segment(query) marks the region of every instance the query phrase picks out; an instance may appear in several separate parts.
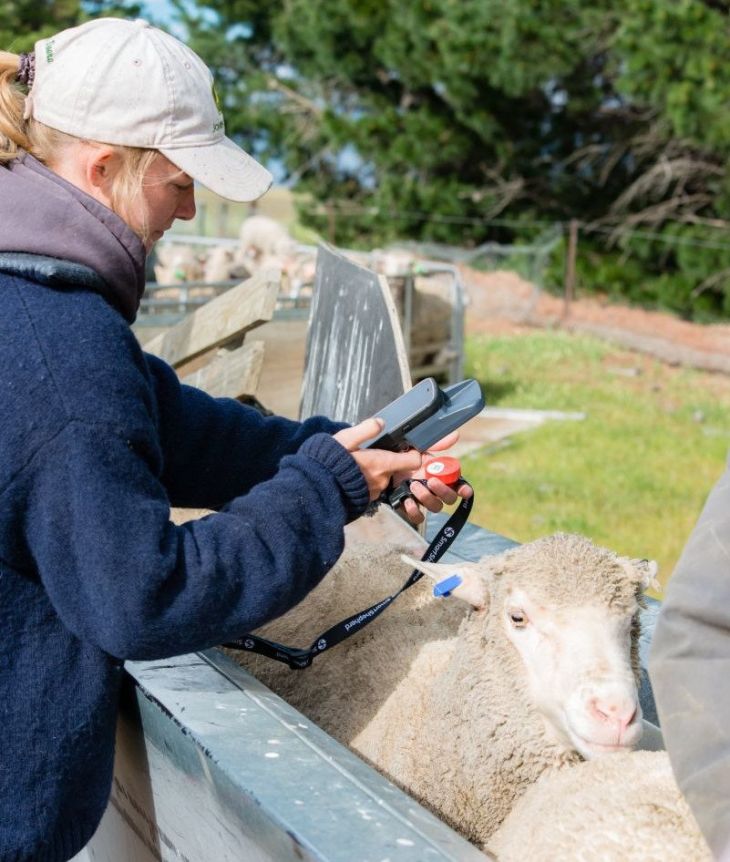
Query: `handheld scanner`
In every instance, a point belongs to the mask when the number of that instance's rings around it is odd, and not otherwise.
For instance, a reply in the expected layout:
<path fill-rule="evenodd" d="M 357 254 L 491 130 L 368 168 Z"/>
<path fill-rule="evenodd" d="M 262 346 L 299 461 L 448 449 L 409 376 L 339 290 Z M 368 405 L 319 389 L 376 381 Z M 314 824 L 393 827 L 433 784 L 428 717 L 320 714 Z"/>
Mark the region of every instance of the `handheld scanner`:
<path fill-rule="evenodd" d="M 394 451 L 404 451 L 412 447 L 423 452 L 436 442 L 478 414 L 484 408 L 484 399 L 477 380 L 469 379 L 441 390 L 433 378 L 427 378 L 375 414 L 385 422 L 385 426 L 378 436 L 362 444 L 361 448 L 379 448 Z"/>
<path fill-rule="evenodd" d="M 436 411 L 406 434 L 406 438 L 410 445 L 421 452 L 427 451 L 431 446 L 481 412 L 485 405 L 484 397 L 478 382 L 472 378 L 442 389 L 442 402 Z"/>
<path fill-rule="evenodd" d="M 379 435 L 363 443 L 361 448 L 378 448 L 393 451 L 405 451 L 413 447 L 405 437 L 420 423 L 437 411 L 442 402 L 442 392 L 433 378 L 427 378 L 374 414 L 384 422 L 384 426 Z"/>

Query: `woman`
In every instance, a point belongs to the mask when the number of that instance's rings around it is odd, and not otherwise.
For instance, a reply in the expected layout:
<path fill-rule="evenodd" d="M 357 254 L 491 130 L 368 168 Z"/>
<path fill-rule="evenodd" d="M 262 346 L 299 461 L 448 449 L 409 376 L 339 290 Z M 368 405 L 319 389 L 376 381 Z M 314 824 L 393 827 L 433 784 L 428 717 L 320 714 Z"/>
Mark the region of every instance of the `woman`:
<path fill-rule="evenodd" d="M 141 351 L 130 329 L 144 288 L 145 255 L 177 218 L 191 219 L 195 212 L 193 180 L 235 201 L 255 200 L 270 186 L 270 174 L 226 137 L 207 68 L 185 45 L 142 21 L 99 19 L 37 43 L 34 57 L 0 53 L 0 495 L 0 686 L 0 861 L 67 860 L 91 838 L 106 805 L 111 780 L 117 700 L 123 660 L 158 658 L 204 648 L 237 637 L 290 608 L 317 584 L 342 551 L 344 524 L 360 515 L 394 478 L 410 475 L 420 467 L 420 454 L 358 450 L 380 428 L 374 419 L 349 429 L 320 417 L 296 424 L 180 385 L 169 366 Z M 452 490 L 432 479 L 430 489 L 414 487 L 419 501 L 432 511 L 457 498 Z M 212 508 L 215 515 L 178 527 L 169 522 L 169 505 Z M 419 521 L 418 506 L 408 501 L 408 516 Z"/>

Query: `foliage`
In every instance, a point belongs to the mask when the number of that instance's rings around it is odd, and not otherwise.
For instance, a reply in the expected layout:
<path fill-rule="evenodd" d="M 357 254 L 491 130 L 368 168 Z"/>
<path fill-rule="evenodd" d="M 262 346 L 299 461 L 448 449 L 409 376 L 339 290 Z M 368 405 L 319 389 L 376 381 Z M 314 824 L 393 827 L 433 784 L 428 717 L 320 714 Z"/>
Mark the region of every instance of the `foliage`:
<path fill-rule="evenodd" d="M 59 31 L 79 24 L 86 20 L 102 15 L 111 16 L 137 17 L 140 13 L 141 7 L 139 3 L 120 0 L 109 2 L 102 0 L 0 0 L 0 50 L 7 50 L 17 53 L 31 51 L 35 42 L 39 39 L 48 37 Z"/>
<path fill-rule="evenodd" d="M 540 332 L 529 335 L 468 339 L 468 373 L 481 380 L 489 405 L 584 412 L 582 421 L 553 421 L 513 437 L 510 445 L 463 459 L 463 471 L 475 488 L 475 521 L 483 526 L 523 542 L 559 530 L 580 532 L 621 553 L 637 557 L 650 557 L 659 561 L 661 582 L 666 583 L 713 484 L 722 473 L 730 438 L 730 381 L 716 375 L 670 368 L 654 360 L 613 348 L 594 339 L 560 332 Z"/>
<path fill-rule="evenodd" d="M 730 188 L 726 165 L 730 144 L 730 114 L 723 109 L 730 86 L 730 25 L 724 0 L 468 0 L 279 0 L 264 5 L 247 0 L 216 0 L 196 8 L 179 0 L 178 8 L 191 33 L 191 43 L 212 65 L 225 88 L 231 130 L 262 158 L 273 160 L 285 178 L 323 205 L 303 212 L 304 221 L 344 245 L 382 243 L 399 236 L 463 245 L 520 239 L 522 223 L 577 218 L 589 228 L 589 258 L 599 266 L 582 265 L 586 286 L 623 292 L 694 315 L 728 314 L 730 283 L 724 254 L 704 255 L 672 241 L 678 235 L 730 241 L 725 218 Z M 662 235 L 652 247 L 631 235 L 637 229 Z"/>
<path fill-rule="evenodd" d="M 653 0 L 629 0 L 615 36 L 615 48 L 623 63 L 618 75 L 618 85 L 622 92 L 633 100 L 651 107 L 661 115 L 671 128 L 672 136 L 699 147 L 726 152 L 730 142 L 730 118 L 727 111 L 727 96 L 730 86 L 730 53 L 727 12 L 723 15 L 717 8 L 695 0 L 674 0 L 670 3 Z"/>
<path fill-rule="evenodd" d="M 730 85 L 730 14 L 726 0 L 404 0 L 214 0 L 171 0 L 193 46 L 214 70 L 225 103 L 229 133 L 313 202 L 301 212 L 304 223 L 342 245 L 376 245 L 401 237 L 466 245 L 523 240 L 531 222 L 579 220 L 583 224 L 580 273 L 583 287 L 625 295 L 701 318 L 728 314 L 730 291 L 728 249 L 708 248 L 707 242 L 730 245 L 730 173 L 730 113 L 725 108 Z M 97 13 L 136 15 L 133 2 L 0 0 L 0 44 L 21 51 L 37 37 Z"/>
<path fill-rule="evenodd" d="M 709 323 L 730 315 L 730 244 L 708 234 L 702 226 L 674 224 L 657 234 L 625 234 L 617 245 L 607 248 L 602 241 L 589 233 L 581 239 L 576 262 L 576 279 L 580 290 L 602 294 L 614 301 L 627 301 L 635 305 L 668 311 L 700 323 Z M 566 248 L 562 242 L 551 258 L 543 285 L 553 292 L 562 293 Z"/>

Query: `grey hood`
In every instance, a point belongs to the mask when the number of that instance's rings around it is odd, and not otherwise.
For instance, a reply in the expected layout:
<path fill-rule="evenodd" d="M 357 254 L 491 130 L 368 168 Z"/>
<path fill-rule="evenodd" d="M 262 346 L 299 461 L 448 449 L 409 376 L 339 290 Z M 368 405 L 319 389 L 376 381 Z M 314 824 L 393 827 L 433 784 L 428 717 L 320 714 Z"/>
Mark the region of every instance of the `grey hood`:
<path fill-rule="evenodd" d="M 43 257 L 46 271 L 53 268 L 51 259 L 80 265 L 93 271 L 98 278 L 85 279 L 87 286 L 100 293 L 131 323 L 135 318 L 145 286 L 145 249 L 139 237 L 110 209 L 56 174 L 26 152 L 0 168 L 0 252 L 21 253 L 27 262 L 27 255 Z M 61 277 L 55 281 L 63 283 L 63 276 L 70 268 L 61 265 L 58 269 Z M 8 254 L 3 254 L 2 269 L 7 269 Z"/>

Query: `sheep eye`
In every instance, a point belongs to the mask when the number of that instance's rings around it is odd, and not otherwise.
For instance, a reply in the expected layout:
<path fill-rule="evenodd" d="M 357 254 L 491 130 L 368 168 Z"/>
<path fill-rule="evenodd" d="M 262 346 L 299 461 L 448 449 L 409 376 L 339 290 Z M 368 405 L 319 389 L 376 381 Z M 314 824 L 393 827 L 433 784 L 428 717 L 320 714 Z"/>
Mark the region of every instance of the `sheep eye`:
<path fill-rule="evenodd" d="M 523 610 L 519 609 L 512 609 L 508 611 L 509 620 L 514 628 L 524 628 L 527 624 L 528 621 L 527 616 Z"/>

